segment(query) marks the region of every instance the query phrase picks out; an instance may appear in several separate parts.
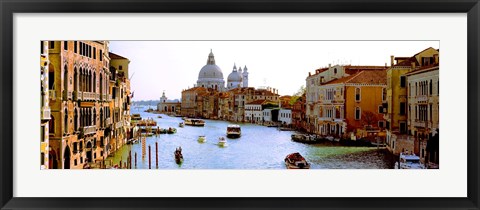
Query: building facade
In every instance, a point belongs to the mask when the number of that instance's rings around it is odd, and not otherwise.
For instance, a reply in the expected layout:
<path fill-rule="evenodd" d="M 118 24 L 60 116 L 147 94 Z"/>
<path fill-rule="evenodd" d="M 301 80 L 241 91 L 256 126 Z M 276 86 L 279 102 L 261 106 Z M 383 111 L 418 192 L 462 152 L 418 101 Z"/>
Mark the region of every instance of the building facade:
<path fill-rule="evenodd" d="M 48 168 L 53 169 L 77 169 L 93 167 L 102 167 L 109 150 L 108 143 L 112 137 L 109 133 L 113 122 L 111 118 L 112 86 L 122 86 L 123 94 L 128 96 L 129 82 L 124 80 L 114 85 L 108 79 L 113 77 L 110 70 L 109 41 L 48 41 L 48 71 L 47 84 L 49 100 L 47 104 L 51 107 L 50 119 L 48 125 L 48 145 L 49 149 Z M 128 100 L 123 104 L 119 102 L 114 104 L 113 108 L 121 106 L 127 107 Z"/>
<path fill-rule="evenodd" d="M 160 101 L 157 105 L 157 111 L 168 114 L 180 114 L 181 107 L 181 103 L 178 99 L 170 100 L 165 96 L 165 92 L 163 92 Z"/>

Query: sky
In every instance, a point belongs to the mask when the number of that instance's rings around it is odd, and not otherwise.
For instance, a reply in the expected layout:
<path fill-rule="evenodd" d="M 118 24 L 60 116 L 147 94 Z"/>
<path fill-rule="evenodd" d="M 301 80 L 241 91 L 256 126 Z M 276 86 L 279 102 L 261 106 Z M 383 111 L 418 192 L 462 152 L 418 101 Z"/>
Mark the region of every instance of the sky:
<path fill-rule="evenodd" d="M 305 84 L 309 72 L 313 72 L 319 68 L 326 67 L 330 64 L 361 65 L 390 65 L 390 56 L 401 57 L 409 57 L 429 47 L 439 49 L 440 41 L 110 41 L 110 51 L 129 59 L 129 78 L 131 78 L 131 89 L 134 93 L 133 101 L 148 100 L 159 100 L 164 90 L 168 99 L 180 99 L 182 90 L 193 87 L 197 80 L 200 69 L 206 64 L 211 49 L 214 55 L 216 63 L 222 70 L 226 85 L 228 75 L 232 72 L 234 64 L 242 69 L 247 66 L 249 74 L 249 86 L 257 88 L 261 86 L 268 86 L 278 89 L 279 95 L 291 95 L 298 91 L 301 86 Z"/>

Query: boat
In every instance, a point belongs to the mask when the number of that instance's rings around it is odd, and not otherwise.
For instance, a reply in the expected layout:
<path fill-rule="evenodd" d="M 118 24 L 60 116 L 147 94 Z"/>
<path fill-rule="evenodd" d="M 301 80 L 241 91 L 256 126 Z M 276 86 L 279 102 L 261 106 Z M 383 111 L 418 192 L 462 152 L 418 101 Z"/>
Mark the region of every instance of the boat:
<path fill-rule="evenodd" d="M 224 137 L 220 137 L 218 143 L 219 146 L 224 147 L 228 146 L 226 139 Z"/>
<path fill-rule="evenodd" d="M 230 138 L 239 138 L 241 135 L 241 129 L 239 125 L 237 125 L 231 124 L 233 125 L 228 125 L 227 128 L 227 137 Z"/>
<path fill-rule="evenodd" d="M 168 131 L 167 129 L 167 134 L 175 134 L 177 132 L 176 128 L 169 127 Z"/>
<path fill-rule="evenodd" d="M 402 152 L 399 157 L 399 163 L 398 160 L 395 164 L 395 169 L 425 169 L 425 167 L 424 165 L 420 163 L 420 157 L 414 154 L 407 152 L 404 153 Z"/>
<path fill-rule="evenodd" d="M 206 140 L 206 136 L 199 136 L 198 138 L 198 142 L 203 143 L 204 143 L 208 140 Z"/>
<path fill-rule="evenodd" d="M 181 122 L 178 124 L 180 125 L 178 126 L 183 128 L 185 124 L 182 122 Z"/>
<path fill-rule="evenodd" d="M 162 118 L 162 116 L 160 115 L 156 116 L 159 118 Z"/>
<path fill-rule="evenodd" d="M 310 164 L 306 161 L 304 157 L 299 154 L 301 153 L 295 152 L 297 153 L 292 153 L 286 156 L 285 160 L 285 164 L 288 170 L 289 169 L 308 169 L 310 168 Z"/>
<path fill-rule="evenodd" d="M 181 164 L 182 163 L 184 159 L 183 160 L 183 156 L 181 152 L 182 150 L 180 146 L 178 149 L 177 147 L 174 153 L 175 158 L 175 162 L 178 164 Z"/>
<path fill-rule="evenodd" d="M 205 126 L 205 121 L 200 119 L 185 119 L 185 125 L 194 126 Z"/>
<path fill-rule="evenodd" d="M 291 137 L 292 141 L 303 143 L 315 143 L 319 140 L 318 139 L 315 135 L 299 134 L 292 134 Z"/>
<path fill-rule="evenodd" d="M 141 118 L 140 114 L 132 114 L 131 116 L 131 120 L 136 121 L 142 120 L 142 116 Z"/>

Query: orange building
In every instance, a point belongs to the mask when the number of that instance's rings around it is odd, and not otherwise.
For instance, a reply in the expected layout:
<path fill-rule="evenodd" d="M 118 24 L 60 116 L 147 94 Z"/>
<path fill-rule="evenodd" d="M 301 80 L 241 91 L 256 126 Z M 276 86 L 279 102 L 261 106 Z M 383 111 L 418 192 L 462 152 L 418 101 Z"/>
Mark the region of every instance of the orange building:
<path fill-rule="evenodd" d="M 318 126 L 320 131 L 320 135 L 339 137 L 349 137 L 360 129 L 383 128 L 384 124 L 382 117 L 382 103 L 384 96 L 384 90 L 386 87 L 386 72 L 384 68 L 379 70 L 363 70 L 346 77 L 333 80 L 320 86 L 319 93 L 319 102 L 320 114 L 318 120 Z"/>

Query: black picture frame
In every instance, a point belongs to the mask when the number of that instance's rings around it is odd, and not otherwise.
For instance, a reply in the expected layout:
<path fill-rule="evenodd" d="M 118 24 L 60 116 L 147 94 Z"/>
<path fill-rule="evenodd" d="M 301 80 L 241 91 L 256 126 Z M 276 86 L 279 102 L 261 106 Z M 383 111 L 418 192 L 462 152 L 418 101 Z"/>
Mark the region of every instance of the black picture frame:
<path fill-rule="evenodd" d="M 479 20 L 480 6 L 478 0 L 411 0 L 407 1 L 391 0 L 339 0 L 335 1 L 327 0 L 258 0 L 254 1 L 236 0 L 229 1 L 213 0 L 144 0 L 139 2 L 132 0 L 67 1 L 63 0 L 0 0 L 1 16 L 1 54 L 0 59 L 2 75 L 0 79 L 1 83 L 0 97 L 1 101 L 0 117 L 1 121 L 0 136 L 0 209 L 67 209 L 71 208 L 80 209 L 479 209 L 479 146 L 478 142 L 480 129 L 478 125 L 479 89 Z M 295 13 L 429 13 L 467 13 L 468 53 L 468 163 L 468 196 L 464 198 L 305 198 L 146 198 L 26 198 L 13 197 L 13 132 L 13 80 L 13 14 L 18 13 L 88 13 L 94 13 L 201 13 L 206 12 L 221 13 L 278 13 L 282 12 Z"/>

